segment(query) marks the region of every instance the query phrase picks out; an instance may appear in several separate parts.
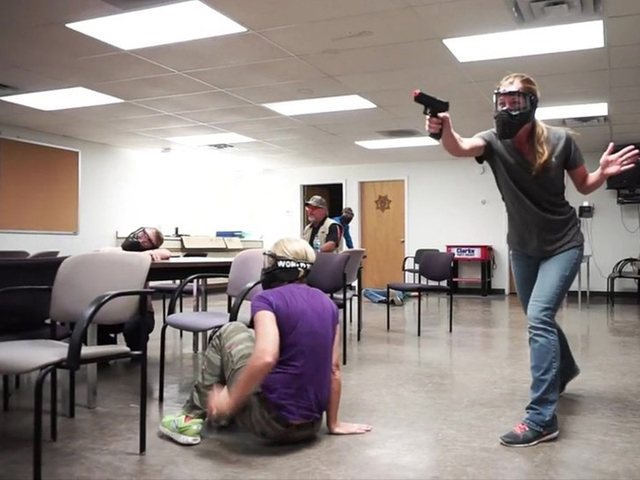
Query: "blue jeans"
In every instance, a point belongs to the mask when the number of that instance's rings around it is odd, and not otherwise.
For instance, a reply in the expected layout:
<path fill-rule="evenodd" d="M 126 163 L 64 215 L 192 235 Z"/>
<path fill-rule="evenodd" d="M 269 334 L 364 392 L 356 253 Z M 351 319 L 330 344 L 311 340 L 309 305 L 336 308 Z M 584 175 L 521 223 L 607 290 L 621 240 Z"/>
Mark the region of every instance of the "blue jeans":
<path fill-rule="evenodd" d="M 561 379 L 568 379 L 577 367 L 566 338 L 563 332 L 556 322 L 556 314 L 578 272 L 583 255 L 583 246 L 568 250 L 547 258 L 536 258 L 515 250 L 511 250 L 511 261 L 517 292 L 528 319 L 528 331 L 530 354 L 531 382 L 531 400 L 527 407 L 524 422 L 531 428 L 538 431 L 549 431 L 557 428 L 556 409 L 559 397 L 559 386 Z"/>

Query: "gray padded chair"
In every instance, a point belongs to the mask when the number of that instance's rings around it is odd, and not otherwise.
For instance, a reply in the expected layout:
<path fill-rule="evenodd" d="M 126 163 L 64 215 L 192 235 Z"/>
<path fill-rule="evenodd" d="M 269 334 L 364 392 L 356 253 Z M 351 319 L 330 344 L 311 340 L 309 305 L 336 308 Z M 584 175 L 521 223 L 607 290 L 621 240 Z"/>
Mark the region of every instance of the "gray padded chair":
<path fill-rule="evenodd" d="M 419 271 L 420 277 L 427 279 L 427 284 L 419 283 L 391 283 L 387 285 L 387 299 L 391 298 L 390 295 L 390 290 L 406 292 L 414 292 L 418 294 L 418 310 L 417 335 L 421 336 L 421 305 L 422 293 L 433 292 L 448 294 L 449 312 L 449 332 L 452 332 L 452 319 L 453 307 L 451 281 L 453 277 L 453 265 L 454 253 L 442 252 L 424 252 L 421 257 L 419 265 Z M 390 302 L 387 300 L 387 331 L 390 331 Z M 428 284 L 428 280 L 438 282 L 438 284 Z M 447 285 L 440 285 L 439 283 L 447 280 Z"/>
<path fill-rule="evenodd" d="M 347 287 L 346 298 L 349 304 L 349 323 L 352 323 L 353 317 L 353 307 L 352 309 L 353 298 L 358 298 L 358 293 L 354 286 L 355 283 L 358 279 L 358 275 L 361 264 L 366 252 L 365 249 L 349 249 L 341 252 L 340 255 L 344 255 L 349 257 L 345 269 Z M 360 335 L 362 327 L 361 311 L 359 313 L 357 325 L 357 339 L 360 340 Z M 342 302 L 342 291 L 333 294 L 332 298 L 338 302 Z"/>
<path fill-rule="evenodd" d="M 413 256 L 407 256 L 403 259 L 402 270 L 406 277 L 407 273 L 412 275 L 413 283 L 419 283 L 419 266 L 420 260 L 422 256 L 425 252 L 439 252 L 439 249 L 427 248 L 423 248 L 421 249 L 417 249 Z M 418 282 L 415 281 L 418 279 Z"/>
<path fill-rule="evenodd" d="M 58 257 L 59 253 L 59 251 L 52 250 L 50 251 L 42 251 L 31 254 L 28 258 L 47 258 Z"/>
<path fill-rule="evenodd" d="M 160 358 L 158 400 L 163 403 L 164 394 L 165 359 L 166 341 L 166 331 L 168 327 L 197 334 L 203 334 L 210 331 L 210 335 L 229 322 L 232 302 L 248 284 L 252 284 L 260 279 L 263 263 L 263 249 L 252 249 L 242 251 L 233 259 L 229 274 L 226 292 L 227 296 L 227 311 L 176 312 L 176 306 L 185 288 L 194 282 L 211 278 L 225 277 L 225 275 L 215 274 L 199 274 L 191 276 L 182 281 L 172 297 L 168 309 L 166 319 L 161 329 L 160 346 Z M 250 301 L 262 289 L 260 287 L 251 289 L 246 299 Z"/>
<path fill-rule="evenodd" d="M 21 259 L 28 258 L 30 254 L 26 251 L 8 250 L 0 250 L 0 259 Z"/>
<path fill-rule="evenodd" d="M 74 373 L 81 365 L 123 358 L 141 358 L 139 446 L 141 455 L 146 449 L 146 429 L 147 359 L 146 344 L 141 352 L 133 352 L 123 345 L 93 346 L 82 346 L 90 324 L 110 324 L 121 323 L 146 310 L 146 296 L 153 292 L 144 288 L 151 261 L 150 256 L 131 253 L 102 253 L 96 252 L 69 257 L 63 261 L 58 270 L 51 292 L 50 320 L 55 322 L 75 325 L 69 343 L 53 340 L 22 340 L 3 342 L 0 351 L 0 375 L 13 375 L 38 372 L 35 389 L 33 477 L 39 480 L 41 476 L 42 450 L 42 420 L 43 384 L 47 376 L 51 375 L 51 438 L 56 441 L 57 421 L 56 372 L 58 368 L 70 370 L 70 394 L 72 406 L 74 401 Z M 15 289 L 50 288 L 42 287 L 14 287 Z M 146 328 L 146 322 L 140 322 L 142 330 Z"/>
<path fill-rule="evenodd" d="M 350 256 L 332 253 L 317 252 L 314 264 L 309 273 L 307 279 L 307 284 L 312 287 L 317 288 L 327 294 L 343 312 L 343 335 L 342 333 L 343 366 L 347 364 L 347 344 L 346 340 L 347 334 L 346 301 L 342 300 L 347 298 L 346 266 Z M 337 294 L 341 294 L 339 299 Z"/>

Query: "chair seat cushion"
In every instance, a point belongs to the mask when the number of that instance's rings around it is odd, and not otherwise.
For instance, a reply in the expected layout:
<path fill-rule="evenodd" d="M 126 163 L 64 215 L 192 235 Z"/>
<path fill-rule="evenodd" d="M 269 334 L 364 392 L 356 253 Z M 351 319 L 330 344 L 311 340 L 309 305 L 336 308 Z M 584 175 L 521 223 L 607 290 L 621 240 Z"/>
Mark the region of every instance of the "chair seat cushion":
<path fill-rule="evenodd" d="M 84 361 L 89 361 L 111 356 L 131 353 L 130 348 L 124 345 L 114 344 L 116 345 L 105 345 L 87 346 L 83 346 L 81 352 L 81 359 Z"/>
<path fill-rule="evenodd" d="M 407 283 L 397 282 L 399 283 L 391 283 L 387 285 L 389 289 L 401 291 L 414 292 L 449 292 L 449 287 L 445 286 L 429 284 Z"/>
<path fill-rule="evenodd" d="M 68 344 L 53 340 L 21 340 L 15 341 L 2 342 L 0 345 L 0 374 L 5 375 L 21 374 L 29 372 L 64 361 L 67 357 L 68 349 Z"/>
<path fill-rule="evenodd" d="M 332 295 L 332 300 L 337 303 L 337 304 L 342 305 L 343 300 L 343 296 L 341 291 Z M 347 289 L 346 296 L 347 301 L 348 301 L 357 295 L 352 291 Z"/>
<path fill-rule="evenodd" d="M 201 332 L 220 327 L 227 323 L 229 318 L 229 314 L 222 312 L 183 312 L 170 315 L 166 318 L 166 323 L 172 327 L 182 330 L 192 332 Z"/>

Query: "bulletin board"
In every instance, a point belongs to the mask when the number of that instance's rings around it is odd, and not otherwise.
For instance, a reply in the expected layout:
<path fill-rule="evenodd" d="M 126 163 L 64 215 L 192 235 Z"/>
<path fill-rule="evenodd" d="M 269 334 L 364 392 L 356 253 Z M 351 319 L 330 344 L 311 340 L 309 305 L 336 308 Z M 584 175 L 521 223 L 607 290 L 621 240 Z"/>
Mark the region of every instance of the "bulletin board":
<path fill-rule="evenodd" d="M 53 233 L 78 234 L 80 151 L 14 139 L 0 138 L 0 231 L 32 233 Z"/>

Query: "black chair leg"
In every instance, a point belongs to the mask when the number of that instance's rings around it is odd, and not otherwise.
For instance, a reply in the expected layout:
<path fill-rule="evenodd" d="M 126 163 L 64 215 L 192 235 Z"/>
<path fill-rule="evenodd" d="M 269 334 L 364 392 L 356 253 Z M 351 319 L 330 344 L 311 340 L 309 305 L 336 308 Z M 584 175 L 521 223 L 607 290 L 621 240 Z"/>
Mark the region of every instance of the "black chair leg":
<path fill-rule="evenodd" d="M 50 412 L 51 422 L 50 420 L 51 437 L 52 441 L 57 441 L 57 370 L 58 369 L 54 368 L 51 373 L 50 386 Z"/>
<path fill-rule="evenodd" d="M 74 418 L 75 416 L 75 371 L 69 369 L 69 390 L 68 394 L 69 398 L 69 410 L 68 414 L 69 418 Z"/>
<path fill-rule="evenodd" d="M 416 335 L 421 336 L 421 292 L 418 292 L 418 314 L 417 327 L 418 331 Z"/>
<path fill-rule="evenodd" d="M 42 425 L 43 403 L 43 384 L 48 374 L 55 369 L 54 365 L 43 369 L 39 373 L 35 384 L 34 401 L 34 428 L 33 471 L 33 476 L 34 480 L 41 480 L 42 476 Z"/>
<path fill-rule="evenodd" d="M 165 357 L 166 335 L 167 324 L 163 324 L 161 331 L 160 346 L 160 356 L 159 375 L 159 379 L 158 394 L 159 402 L 163 402 L 164 393 Z"/>
<path fill-rule="evenodd" d="M 140 404 L 139 435 L 139 452 L 141 455 L 145 453 L 146 449 L 146 428 L 147 406 L 147 351 L 145 345 L 142 355 L 140 378 Z"/>
<path fill-rule="evenodd" d="M 449 332 L 452 333 L 453 321 L 453 316 L 452 318 L 453 312 L 453 301 L 452 292 L 449 292 Z"/>
<path fill-rule="evenodd" d="M 342 344 L 343 350 L 343 360 L 342 364 L 346 366 L 347 360 L 347 314 L 346 303 L 344 303 L 343 306 L 343 337 L 342 341 L 343 345 Z"/>
<path fill-rule="evenodd" d="M 14 383 L 15 389 L 19 389 L 20 387 L 20 375 L 15 375 Z"/>
<path fill-rule="evenodd" d="M 387 296 L 386 308 L 387 318 L 387 331 L 391 330 L 390 329 L 390 290 L 388 286 L 387 288 L 386 294 Z"/>
<path fill-rule="evenodd" d="M 3 410 L 8 412 L 9 408 L 9 399 L 10 395 L 9 386 L 9 376 L 7 375 L 3 375 Z"/>

